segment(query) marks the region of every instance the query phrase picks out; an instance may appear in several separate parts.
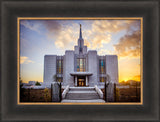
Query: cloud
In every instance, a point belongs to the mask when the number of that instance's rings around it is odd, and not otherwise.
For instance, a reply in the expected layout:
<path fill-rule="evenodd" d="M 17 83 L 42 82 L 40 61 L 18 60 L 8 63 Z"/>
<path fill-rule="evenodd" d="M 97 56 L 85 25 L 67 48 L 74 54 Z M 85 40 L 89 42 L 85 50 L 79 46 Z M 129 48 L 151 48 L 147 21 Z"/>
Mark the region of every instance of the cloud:
<path fill-rule="evenodd" d="M 141 38 L 141 34 L 139 30 L 137 31 L 135 31 L 131 34 L 127 34 L 120 38 L 120 39 L 119 43 L 114 45 L 114 48 L 115 50 L 118 54 L 118 56 L 123 57 L 129 56 L 130 57 L 139 57 L 140 55 Z"/>
<path fill-rule="evenodd" d="M 98 51 L 98 55 L 107 55 L 105 54 L 111 55 L 115 55 L 115 53 L 116 52 L 105 49 L 101 49 Z"/>
<path fill-rule="evenodd" d="M 109 43 L 112 39 L 112 33 L 116 33 L 122 31 L 122 30 L 126 30 L 128 33 L 134 31 L 134 29 L 138 29 L 139 25 L 139 21 L 131 20 L 95 20 L 97 21 L 93 21 L 91 28 L 92 29 L 85 29 L 85 30 L 82 35 L 83 35 L 85 45 L 86 45 L 91 49 L 103 48 L 104 44 L 105 44 Z M 57 31 L 59 32 L 57 35 L 55 43 L 56 47 L 59 48 L 63 49 L 65 48 L 69 49 L 73 49 L 70 45 L 76 44 L 77 42 L 78 37 L 79 33 L 79 24 L 73 23 L 75 24 L 69 25 L 71 26 L 67 26 L 61 31 Z M 82 32 L 83 30 L 83 24 L 82 26 Z M 134 26 L 134 28 L 131 27 Z M 59 29 L 60 28 L 56 29 L 59 30 Z M 57 23 L 56 25 L 58 25 Z M 49 27 L 51 27 L 50 25 Z M 71 43 L 72 42 L 74 43 Z"/>
<path fill-rule="evenodd" d="M 28 59 L 28 57 L 22 56 L 20 58 L 20 64 L 25 64 L 34 63 L 34 61 Z"/>
<path fill-rule="evenodd" d="M 93 38 L 93 40 L 91 42 L 91 47 L 92 49 L 101 48 L 103 47 L 103 44 L 106 44 L 110 42 L 111 40 L 111 34 L 104 34 L 106 35 L 97 33 L 92 36 Z"/>
<path fill-rule="evenodd" d="M 141 75 L 137 75 L 132 78 L 139 81 L 141 80 Z"/>
<path fill-rule="evenodd" d="M 64 49 L 73 49 L 74 47 L 74 45 L 76 45 L 78 39 L 79 31 L 78 32 L 79 25 L 77 24 L 72 24 L 71 26 L 67 26 L 63 28 L 63 30 L 59 32 L 57 36 L 55 41 L 55 45 L 57 48 Z M 76 31 L 75 29 L 76 27 Z"/>
<path fill-rule="evenodd" d="M 132 26 L 134 26 L 134 28 L 139 28 L 140 22 L 139 20 L 135 21 L 137 20 L 100 20 L 102 21 L 97 20 L 95 21 L 94 21 L 92 25 L 93 31 L 103 33 L 107 33 L 105 32 L 111 33 L 115 33 L 119 32 L 123 30 L 128 30 L 126 31 L 133 30 Z"/>
<path fill-rule="evenodd" d="M 62 49 L 73 49 L 73 45 L 76 45 L 79 37 L 79 24 L 77 23 L 73 23 L 70 25 L 68 25 L 62 28 L 64 29 L 60 31 L 59 32 L 56 37 L 55 44 L 56 47 Z M 82 24 L 82 33 L 84 40 L 84 44 L 88 46 L 88 48 L 92 49 L 101 48 L 104 46 L 102 45 L 109 43 L 111 40 L 112 35 L 108 33 L 102 34 L 104 33 L 94 32 L 93 28 L 89 29 L 85 29 L 85 31 Z"/>
<path fill-rule="evenodd" d="M 45 31 L 44 31 L 46 36 L 48 37 L 48 40 L 53 41 L 54 45 L 55 43 L 56 48 L 63 49 L 73 49 L 77 42 L 79 35 L 79 24 L 77 23 L 71 23 L 66 21 L 48 20 L 41 20 L 37 21 L 33 20 L 26 21 L 28 20 L 25 20 L 21 21 L 21 24 L 30 29 L 39 32 L 43 30 L 47 30 Z M 96 49 L 103 48 L 104 44 L 108 44 L 112 39 L 112 34 L 115 33 L 119 32 L 126 29 L 127 35 L 129 35 L 139 27 L 140 21 L 132 20 L 96 20 L 91 22 L 91 28 L 87 29 L 82 25 L 82 31 L 85 45 L 87 45 L 89 49 Z M 138 51 L 137 53 L 131 51 L 133 51 L 134 50 L 129 50 L 135 55 L 137 55 Z M 115 45 L 115 46 L 116 51 L 119 47 Z M 128 53 L 130 52 L 124 51 L 123 50 L 123 55 L 124 53 Z"/>
<path fill-rule="evenodd" d="M 59 36 L 60 31 L 61 33 L 62 27 L 61 25 L 58 21 L 54 20 L 55 21 L 51 20 L 44 20 L 46 21 L 42 21 L 42 22 L 44 26 L 47 31 L 46 32 L 47 37 L 52 40 L 53 38 Z"/>
<path fill-rule="evenodd" d="M 21 24 L 25 26 L 25 27 L 30 29 L 31 30 L 39 32 L 41 31 L 42 32 L 46 32 L 42 34 L 45 34 L 48 39 L 46 40 L 52 41 L 53 41 L 53 42 L 57 48 L 59 48 L 63 49 L 68 47 L 69 50 L 71 48 L 70 43 L 74 43 L 72 42 L 73 40 L 73 27 L 68 26 L 64 26 L 62 29 L 63 21 L 60 22 L 56 20 L 40 20 L 34 21 L 36 20 L 32 20 L 26 21 L 28 20 L 24 20 L 20 22 L 22 23 Z"/>
<path fill-rule="evenodd" d="M 92 26 L 90 30 L 89 29 L 84 31 L 85 39 L 84 38 L 85 42 L 85 43 L 88 47 L 88 48 L 92 49 L 103 48 L 103 45 L 108 43 L 110 42 L 112 38 L 112 34 L 111 34 L 106 31 L 105 32 L 101 30 L 97 29 L 99 30 L 95 30 L 94 26 L 95 22 L 94 23 L 93 21 Z M 102 21 L 98 21 L 96 22 L 100 22 Z"/>
<path fill-rule="evenodd" d="M 49 40 L 53 40 L 56 47 L 56 48 L 63 49 L 74 49 L 74 45 L 76 45 L 78 41 L 79 35 L 79 24 L 77 23 L 71 23 L 73 24 L 64 23 L 67 25 L 64 25 L 62 24 L 63 22 L 60 24 L 59 22 L 55 22 L 54 20 L 54 23 L 50 22 L 51 23 L 47 26 L 45 27 L 49 27 L 48 29 L 47 36 L 51 39 Z M 93 28 L 91 29 L 84 29 L 82 24 L 82 33 L 84 41 L 84 45 L 86 45 L 91 49 L 96 49 L 98 47 L 103 47 L 103 44 L 106 44 L 110 42 L 111 38 L 111 34 L 105 33 L 107 34 L 103 34 L 98 32 L 93 32 Z M 55 25 L 57 25 L 56 29 L 57 30 L 51 29 L 55 27 L 54 26 L 55 23 Z M 53 25 L 53 26 L 53 27 L 49 26 L 49 25 Z M 52 39 L 55 38 L 55 41 Z"/>
<path fill-rule="evenodd" d="M 136 76 L 133 77 L 135 78 L 140 78 L 141 76 L 140 75 L 136 75 Z"/>
<path fill-rule="evenodd" d="M 91 48 L 91 42 L 87 41 L 89 40 L 84 40 L 84 45 L 85 45 L 89 48 Z"/>
<path fill-rule="evenodd" d="M 112 39 L 112 34 L 117 33 L 123 30 L 124 30 L 128 33 L 126 34 L 131 34 L 133 31 L 141 29 L 140 28 L 140 21 L 138 20 L 96 20 L 94 21 L 93 21 L 91 30 L 86 30 L 84 31 L 88 31 L 88 36 L 87 40 L 85 40 L 87 45 L 89 45 L 89 48 L 92 49 L 103 48 L 103 45 L 109 43 Z"/>
<path fill-rule="evenodd" d="M 39 31 L 40 27 L 40 24 L 39 23 L 27 20 L 21 20 L 20 23 L 22 25 L 29 29 L 37 32 L 40 33 L 40 29 Z"/>
<path fill-rule="evenodd" d="M 53 41 L 53 42 L 57 48 L 64 49 L 73 49 L 73 44 L 75 44 L 78 42 L 76 41 L 78 38 L 77 39 L 78 35 L 78 29 L 77 29 L 77 33 L 75 32 L 75 28 L 80 28 L 79 27 L 79 24 L 72 23 L 74 24 L 70 25 L 67 25 L 69 24 L 64 21 L 50 20 L 22 20 L 21 23 L 21 25 L 24 25 L 25 27 L 30 29 L 31 30 L 35 31 L 40 32 L 46 35 L 48 41 Z"/>
<path fill-rule="evenodd" d="M 47 21 L 43 21 L 43 23 L 48 31 L 52 32 L 56 32 L 60 30 L 61 30 L 61 24 L 57 21 L 49 20 L 45 20 Z"/>
<path fill-rule="evenodd" d="M 58 21 L 54 20 L 21 20 L 20 24 L 31 30 L 35 31 L 39 33 L 45 29 L 46 30 L 46 34 L 49 39 L 51 39 L 55 36 L 58 35 L 58 34 L 61 30 L 61 25 Z"/>

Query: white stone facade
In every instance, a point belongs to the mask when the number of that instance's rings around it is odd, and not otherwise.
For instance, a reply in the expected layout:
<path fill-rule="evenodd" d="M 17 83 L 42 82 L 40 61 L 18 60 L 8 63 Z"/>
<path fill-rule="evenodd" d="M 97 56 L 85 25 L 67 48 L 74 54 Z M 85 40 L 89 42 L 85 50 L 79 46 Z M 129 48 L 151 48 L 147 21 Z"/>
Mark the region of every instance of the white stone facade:
<path fill-rule="evenodd" d="M 72 72 L 74 72 L 74 51 L 66 51 L 65 54 L 63 64 L 64 64 L 63 67 L 64 68 L 63 73 L 63 83 L 64 85 L 68 85 L 69 84 L 71 86 L 75 85 L 74 84 L 73 80 L 74 82 L 74 78 L 69 74 Z"/>
<path fill-rule="evenodd" d="M 101 56 L 97 55 L 97 51 L 95 50 L 91 50 L 87 51 L 87 46 L 84 46 L 84 41 L 82 37 L 81 27 L 80 30 L 80 35 L 78 41 L 78 45 L 74 47 L 74 50 L 66 50 L 65 55 L 64 55 L 62 60 L 63 64 L 61 64 L 63 69 L 64 70 L 60 73 L 62 74 L 56 73 L 59 72 L 58 67 L 59 67 L 57 62 L 60 56 L 52 55 L 45 55 L 44 60 L 44 84 L 45 82 L 49 83 L 53 82 L 53 78 L 56 74 L 57 77 L 62 77 L 62 86 L 64 87 L 68 85 L 71 86 L 93 86 L 97 85 L 99 87 L 104 86 L 104 82 L 105 82 L 108 74 L 110 78 L 110 82 L 114 83 L 118 83 L 118 59 L 117 55 L 109 55 Z M 104 68 L 102 69 L 104 70 L 103 73 L 100 72 L 101 68 L 101 64 Z M 103 63 L 99 63 L 102 62 L 99 60 L 103 60 Z M 105 80 L 100 80 L 104 78 Z"/>
<path fill-rule="evenodd" d="M 97 59 L 97 51 L 88 51 L 88 58 L 87 56 L 88 60 L 88 70 L 90 73 L 91 71 L 93 75 L 89 77 L 89 85 L 92 86 L 99 84 L 98 83 L 98 68 L 99 70 Z"/>
<path fill-rule="evenodd" d="M 54 80 L 54 75 L 56 75 L 56 57 L 58 56 L 54 55 L 45 55 L 44 60 L 44 81 L 42 82 L 53 82 Z"/>

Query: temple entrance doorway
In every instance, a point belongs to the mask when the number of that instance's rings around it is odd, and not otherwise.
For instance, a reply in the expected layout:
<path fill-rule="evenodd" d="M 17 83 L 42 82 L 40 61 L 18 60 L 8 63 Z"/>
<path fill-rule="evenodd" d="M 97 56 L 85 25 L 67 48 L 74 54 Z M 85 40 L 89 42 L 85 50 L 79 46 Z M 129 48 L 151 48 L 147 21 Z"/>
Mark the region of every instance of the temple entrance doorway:
<path fill-rule="evenodd" d="M 86 80 L 85 82 L 85 76 L 78 76 L 77 79 L 78 83 L 77 81 L 77 86 L 84 87 L 82 86 L 86 86 L 86 82 L 85 84 Z"/>

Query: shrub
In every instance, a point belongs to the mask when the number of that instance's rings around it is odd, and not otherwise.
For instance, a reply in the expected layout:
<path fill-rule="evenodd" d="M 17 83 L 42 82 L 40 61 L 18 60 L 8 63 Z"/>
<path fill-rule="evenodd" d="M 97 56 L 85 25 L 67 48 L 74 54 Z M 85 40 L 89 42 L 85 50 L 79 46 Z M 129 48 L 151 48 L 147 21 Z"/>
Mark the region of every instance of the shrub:
<path fill-rule="evenodd" d="M 50 101 L 49 89 L 47 88 L 45 88 L 44 91 L 44 98 L 46 102 Z"/>
<path fill-rule="evenodd" d="M 116 89 L 116 101 L 119 101 L 119 97 L 120 97 L 119 93 L 119 89 L 117 87 Z"/>
<path fill-rule="evenodd" d="M 37 81 L 35 85 L 40 86 L 42 85 Z"/>

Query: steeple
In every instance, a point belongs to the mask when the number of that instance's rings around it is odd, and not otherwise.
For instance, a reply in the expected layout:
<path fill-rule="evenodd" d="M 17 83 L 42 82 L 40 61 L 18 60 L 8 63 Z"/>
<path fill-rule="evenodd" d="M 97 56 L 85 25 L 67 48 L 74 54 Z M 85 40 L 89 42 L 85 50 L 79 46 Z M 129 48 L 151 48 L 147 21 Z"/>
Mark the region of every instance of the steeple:
<path fill-rule="evenodd" d="M 84 41 L 82 37 L 82 27 L 80 23 L 80 31 L 78 40 L 78 44 L 79 45 L 75 46 L 75 50 L 76 54 L 86 54 L 87 52 L 87 46 L 84 46 Z"/>
<path fill-rule="evenodd" d="M 82 39 L 82 35 L 81 28 L 81 23 L 80 26 L 80 32 L 79 39 Z"/>

